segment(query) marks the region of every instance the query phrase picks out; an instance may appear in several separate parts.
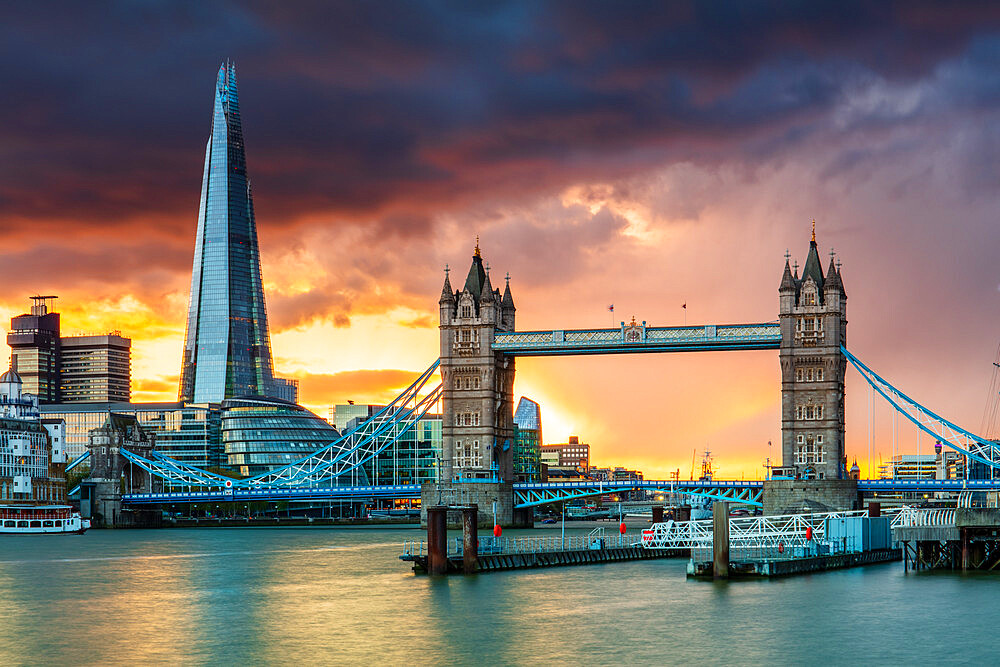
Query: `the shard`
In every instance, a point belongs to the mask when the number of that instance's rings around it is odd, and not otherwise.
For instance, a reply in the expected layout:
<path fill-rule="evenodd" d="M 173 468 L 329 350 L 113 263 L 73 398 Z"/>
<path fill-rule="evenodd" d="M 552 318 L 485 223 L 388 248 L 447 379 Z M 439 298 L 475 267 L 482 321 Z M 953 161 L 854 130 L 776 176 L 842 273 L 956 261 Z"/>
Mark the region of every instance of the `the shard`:
<path fill-rule="evenodd" d="M 206 150 L 179 395 L 181 402 L 216 403 L 234 396 L 268 395 L 295 401 L 293 383 L 274 379 L 252 198 L 247 170 L 234 64 L 227 62 L 220 67 L 215 88 L 212 127 Z"/>

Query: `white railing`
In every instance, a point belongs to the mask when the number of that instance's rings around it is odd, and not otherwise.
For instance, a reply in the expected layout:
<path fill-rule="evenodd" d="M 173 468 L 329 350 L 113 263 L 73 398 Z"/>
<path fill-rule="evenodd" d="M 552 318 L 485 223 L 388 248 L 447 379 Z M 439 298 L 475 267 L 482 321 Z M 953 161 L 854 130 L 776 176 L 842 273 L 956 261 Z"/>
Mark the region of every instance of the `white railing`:
<path fill-rule="evenodd" d="M 902 508 L 894 518 L 891 524 L 893 528 L 924 527 L 955 526 L 955 508 L 947 508 L 921 509 L 907 506 Z"/>
<path fill-rule="evenodd" d="M 825 537 L 826 520 L 853 517 L 868 517 L 867 509 L 859 511 L 729 518 L 730 548 L 751 548 L 804 545 L 809 541 Z M 679 522 L 671 521 L 655 524 L 642 532 L 642 544 L 645 548 L 658 549 L 708 548 L 713 545 L 713 519 Z"/>

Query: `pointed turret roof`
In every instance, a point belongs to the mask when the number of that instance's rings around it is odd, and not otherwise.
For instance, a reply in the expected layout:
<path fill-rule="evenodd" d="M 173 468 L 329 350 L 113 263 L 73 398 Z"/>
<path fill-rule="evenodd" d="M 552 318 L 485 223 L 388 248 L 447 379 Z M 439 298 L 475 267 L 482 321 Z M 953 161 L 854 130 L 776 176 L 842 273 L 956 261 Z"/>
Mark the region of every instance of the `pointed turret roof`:
<path fill-rule="evenodd" d="M 455 303 L 455 298 L 449 277 L 450 270 L 446 265 L 445 270 L 445 278 L 439 303 Z"/>
<path fill-rule="evenodd" d="M 502 306 L 505 308 L 514 310 L 515 308 L 510 289 L 509 282 L 509 273 L 506 277 L 506 283 L 505 288 L 502 299 Z"/>
<path fill-rule="evenodd" d="M 834 257 L 831 255 L 830 263 L 828 268 L 825 289 L 842 289 L 842 283 L 834 261 Z"/>
<path fill-rule="evenodd" d="M 814 237 L 813 237 L 800 281 L 805 281 L 807 277 L 811 277 L 819 289 L 822 290 L 824 282 L 824 278 L 819 257 L 817 244 Z"/>
<path fill-rule="evenodd" d="M 484 281 L 480 297 L 480 303 L 488 303 L 494 301 L 495 297 L 488 272 L 485 272 Z"/>
<path fill-rule="evenodd" d="M 464 289 L 470 292 L 474 298 L 478 300 L 483 291 L 483 287 L 486 282 L 486 275 L 477 241 L 473 259 L 465 284 Z"/>
<path fill-rule="evenodd" d="M 792 274 L 788 258 L 786 261 L 782 278 L 779 287 L 779 291 L 789 290 L 794 292 L 795 288 L 795 280 Z"/>

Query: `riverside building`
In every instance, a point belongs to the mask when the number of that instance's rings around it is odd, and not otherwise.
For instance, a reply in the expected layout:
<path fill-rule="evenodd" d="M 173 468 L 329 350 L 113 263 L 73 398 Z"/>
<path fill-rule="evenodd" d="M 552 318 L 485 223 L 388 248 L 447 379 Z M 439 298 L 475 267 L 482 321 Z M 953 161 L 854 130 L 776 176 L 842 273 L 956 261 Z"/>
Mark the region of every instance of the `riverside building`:
<path fill-rule="evenodd" d="M 39 416 L 37 398 L 23 392 L 23 381 L 13 368 L 0 375 L 0 505 L 18 504 L 31 505 L 64 503 L 66 498 L 64 467 L 66 463 L 61 421 L 56 420 L 41 420 Z"/>
<path fill-rule="evenodd" d="M 579 436 L 570 436 L 567 443 L 541 446 L 541 462 L 545 464 L 550 468 L 561 468 L 576 469 L 586 473 L 590 466 L 590 448 L 589 444 L 579 442 Z"/>
<path fill-rule="evenodd" d="M 181 462 L 203 468 L 221 467 L 225 463 L 221 438 L 221 410 L 218 404 L 188 404 L 168 402 L 134 403 L 103 403 L 55 404 L 39 406 L 43 418 L 65 421 L 65 439 L 67 455 L 71 461 L 87 451 L 90 430 L 104 426 L 110 414 L 133 416 L 144 431 L 156 434 L 156 451 Z"/>

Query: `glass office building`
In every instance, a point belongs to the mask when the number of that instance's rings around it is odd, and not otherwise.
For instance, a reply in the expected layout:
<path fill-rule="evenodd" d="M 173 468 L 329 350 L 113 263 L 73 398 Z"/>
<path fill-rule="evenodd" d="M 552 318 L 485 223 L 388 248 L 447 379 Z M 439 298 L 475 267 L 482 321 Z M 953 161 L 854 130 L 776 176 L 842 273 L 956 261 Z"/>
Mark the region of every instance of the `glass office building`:
<path fill-rule="evenodd" d="M 399 436 L 396 442 L 384 449 L 366 468 L 366 475 L 379 484 L 421 484 L 425 482 L 437 481 L 438 465 L 442 450 L 442 420 L 440 415 L 427 415 L 409 430 Z M 401 431 L 402 427 L 394 427 Z"/>
<path fill-rule="evenodd" d="M 380 484 L 419 484 L 429 481 L 436 481 L 442 449 L 442 419 L 440 415 L 429 414 L 404 433 L 402 427 L 394 426 L 395 432 L 385 432 L 384 437 L 396 436 L 396 441 L 360 467 L 357 473 L 351 475 L 350 483 L 376 482 Z M 331 423 L 343 433 L 347 433 L 380 411 L 384 406 L 380 405 L 348 403 L 337 405 L 329 410 Z"/>
<path fill-rule="evenodd" d="M 541 469 L 540 450 L 542 442 L 542 432 L 540 410 L 539 403 L 522 396 L 517 406 L 514 416 L 515 427 L 514 436 L 514 472 L 516 481 L 539 481 L 541 477 Z"/>
<path fill-rule="evenodd" d="M 224 463 L 221 436 L 221 421 L 219 405 L 165 403 L 81 403 L 40 405 L 39 410 L 44 419 L 63 419 L 66 424 L 65 444 L 68 459 L 73 460 L 86 451 L 90 430 L 103 426 L 109 413 L 135 416 L 141 426 L 147 431 L 155 434 L 156 451 L 164 455 L 182 462 L 202 468 L 220 467 Z"/>
<path fill-rule="evenodd" d="M 331 424 L 341 432 L 347 432 L 349 425 L 354 425 L 372 416 L 385 406 L 366 404 L 356 404 L 352 402 L 345 404 L 339 404 L 329 409 L 329 420 Z"/>
<path fill-rule="evenodd" d="M 206 150 L 179 395 L 180 402 L 218 403 L 228 398 L 249 395 L 269 395 L 297 401 L 294 384 L 274 381 L 269 335 L 262 283 L 257 235 L 250 184 L 248 177 L 234 64 L 226 63 L 219 70 L 215 90 L 212 128 Z"/>

